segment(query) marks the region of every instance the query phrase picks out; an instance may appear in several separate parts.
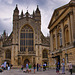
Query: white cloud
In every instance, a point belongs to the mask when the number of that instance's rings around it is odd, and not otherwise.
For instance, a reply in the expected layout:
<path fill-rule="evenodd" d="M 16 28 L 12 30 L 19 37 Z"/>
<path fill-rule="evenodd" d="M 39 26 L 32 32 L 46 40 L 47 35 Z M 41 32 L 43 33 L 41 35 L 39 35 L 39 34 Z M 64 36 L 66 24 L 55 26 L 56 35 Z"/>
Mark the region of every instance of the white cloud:
<path fill-rule="evenodd" d="M 13 0 L 4 0 L 6 3 L 11 4 L 13 3 Z"/>
<path fill-rule="evenodd" d="M 50 21 L 50 19 L 53 13 L 54 9 L 58 8 L 59 7 L 68 3 L 69 3 L 70 0 L 46 0 L 43 5 L 41 2 L 44 0 L 41 1 L 42 0 L 30 0 L 32 2 L 27 4 L 26 5 L 26 1 L 28 2 L 29 0 L 28 1 L 26 0 L 23 0 L 23 2 L 22 4 L 22 0 L 21 1 L 19 0 L 0 0 L 0 19 L 2 19 L 3 27 L 4 25 L 8 27 L 6 27 L 6 32 L 7 30 L 9 34 L 11 29 L 12 32 L 12 23 L 13 11 L 15 8 L 16 4 L 18 4 L 18 6 L 21 14 L 21 10 L 25 11 L 23 12 L 26 13 L 27 9 L 26 9 L 28 6 L 28 10 L 31 15 L 34 9 L 35 11 L 38 4 L 41 12 L 42 17 L 41 15 L 41 23 L 42 21 L 41 25 L 42 23 L 41 28 L 43 29 L 41 29 L 44 35 L 46 36 L 48 32 L 49 34 L 49 32 L 48 28 L 47 28 Z M 6 18 L 11 18 L 8 20 L 3 20 Z M 40 1 L 40 2 L 37 3 L 37 1 Z M 1 28 L 0 31 L 1 33 Z M 18 3 L 16 3 L 17 1 Z"/>

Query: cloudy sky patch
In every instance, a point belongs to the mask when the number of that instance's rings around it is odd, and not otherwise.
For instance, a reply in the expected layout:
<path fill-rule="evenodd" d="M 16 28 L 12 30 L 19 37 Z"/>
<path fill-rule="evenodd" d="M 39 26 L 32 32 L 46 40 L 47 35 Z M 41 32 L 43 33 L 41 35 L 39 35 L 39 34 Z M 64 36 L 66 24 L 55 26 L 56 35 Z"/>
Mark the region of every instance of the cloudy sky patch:
<path fill-rule="evenodd" d="M 55 9 L 68 3 L 69 3 L 70 0 L 0 0 L 0 34 L 2 34 L 5 29 L 7 33 L 10 34 L 12 30 L 12 23 L 13 17 L 12 19 L 13 15 L 13 11 L 15 8 L 17 3 L 18 5 L 18 7 L 20 11 L 19 15 L 20 14 L 21 14 L 22 9 L 24 12 L 25 14 L 27 10 L 28 10 L 31 15 L 33 13 L 33 9 L 35 11 L 38 4 L 39 6 L 39 8 L 41 12 L 41 29 L 44 35 L 45 35 L 46 37 L 49 32 L 48 28 L 47 28 L 49 23 L 54 10 Z"/>

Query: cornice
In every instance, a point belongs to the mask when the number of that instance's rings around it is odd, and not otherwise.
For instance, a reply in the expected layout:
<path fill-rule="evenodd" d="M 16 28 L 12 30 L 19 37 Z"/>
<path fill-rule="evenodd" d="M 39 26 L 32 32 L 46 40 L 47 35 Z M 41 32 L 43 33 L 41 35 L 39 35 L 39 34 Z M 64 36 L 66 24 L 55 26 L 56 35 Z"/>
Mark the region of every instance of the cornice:
<path fill-rule="evenodd" d="M 55 11 L 65 7 L 66 5 L 66 8 L 58 17 L 51 25 L 50 22 L 48 28 L 50 29 L 51 26 L 61 17 L 64 13 L 65 12 L 66 12 L 69 7 L 73 7 L 74 6 L 75 8 L 75 3 L 71 3 L 71 5 L 69 2 L 68 4 L 61 7 L 55 10 Z M 73 14 L 73 10 L 72 9 L 70 13 Z M 55 12 L 54 11 L 54 13 L 55 13 Z M 51 18 L 51 20 L 52 20 L 52 19 Z"/>

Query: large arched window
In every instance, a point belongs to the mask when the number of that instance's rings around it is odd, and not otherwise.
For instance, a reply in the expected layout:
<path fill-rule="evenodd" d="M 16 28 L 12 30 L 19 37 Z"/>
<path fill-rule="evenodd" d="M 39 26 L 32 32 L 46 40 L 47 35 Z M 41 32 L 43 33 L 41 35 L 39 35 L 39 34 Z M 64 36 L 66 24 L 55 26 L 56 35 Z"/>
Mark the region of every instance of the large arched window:
<path fill-rule="evenodd" d="M 10 50 L 6 50 L 6 51 L 5 55 L 6 59 L 11 59 L 11 51 Z"/>
<path fill-rule="evenodd" d="M 59 27 L 57 35 L 57 42 L 58 50 L 62 45 L 62 31 Z"/>
<path fill-rule="evenodd" d="M 23 27 L 22 28 L 20 34 L 20 51 L 26 51 L 27 48 L 28 50 L 29 51 L 33 51 L 34 50 L 33 45 L 34 44 L 33 37 L 33 30 L 30 26 L 26 25 Z"/>
<path fill-rule="evenodd" d="M 65 25 L 64 29 L 65 33 L 65 45 L 68 45 L 69 43 L 69 34 L 68 25 Z"/>
<path fill-rule="evenodd" d="M 43 58 L 48 58 L 48 54 L 47 50 L 43 50 Z"/>
<path fill-rule="evenodd" d="M 69 31 L 67 27 L 65 30 L 65 35 L 66 39 L 65 37 L 66 41 L 66 45 L 67 44 L 69 43 Z"/>

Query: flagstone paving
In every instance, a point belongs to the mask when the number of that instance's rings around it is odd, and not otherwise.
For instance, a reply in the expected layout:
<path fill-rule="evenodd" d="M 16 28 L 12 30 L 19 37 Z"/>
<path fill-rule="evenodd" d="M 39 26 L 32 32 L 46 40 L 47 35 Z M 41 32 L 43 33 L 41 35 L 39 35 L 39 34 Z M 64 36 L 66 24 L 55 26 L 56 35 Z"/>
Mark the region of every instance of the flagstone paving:
<path fill-rule="evenodd" d="M 1 73 L 0 74 L 1 75 L 70 75 L 68 71 L 67 70 L 65 74 L 61 74 L 61 72 L 60 70 L 60 74 L 56 74 L 56 71 L 53 69 L 51 69 L 44 71 L 43 70 L 38 72 L 36 71 L 34 74 L 33 68 L 31 72 L 32 73 L 25 73 L 19 69 L 10 69 L 12 70 L 7 71 L 9 70 L 6 70 Z M 72 74 L 75 75 L 75 73 Z M 25 69 L 24 68 L 24 70 L 25 70 Z"/>

